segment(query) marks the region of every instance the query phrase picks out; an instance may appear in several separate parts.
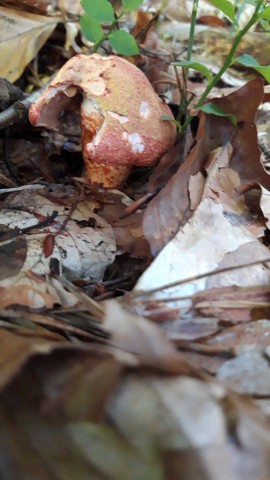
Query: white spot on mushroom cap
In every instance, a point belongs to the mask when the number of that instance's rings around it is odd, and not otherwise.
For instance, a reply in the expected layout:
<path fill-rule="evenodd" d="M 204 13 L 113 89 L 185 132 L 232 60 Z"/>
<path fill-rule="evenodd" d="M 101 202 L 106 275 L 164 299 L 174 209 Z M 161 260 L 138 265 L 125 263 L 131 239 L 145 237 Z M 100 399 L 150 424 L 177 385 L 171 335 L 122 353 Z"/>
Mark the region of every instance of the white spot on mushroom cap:
<path fill-rule="evenodd" d="M 109 116 L 110 116 L 115 119 L 121 124 L 123 124 L 129 122 L 129 120 L 127 116 L 111 111 L 108 110 L 107 112 Z"/>
<path fill-rule="evenodd" d="M 97 78 L 96 80 L 92 79 L 91 81 L 85 82 L 85 86 L 87 87 L 89 94 L 93 95 L 94 96 L 101 96 L 105 94 L 106 90 L 106 85 L 105 81 L 101 78 Z"/>
<path fill-rule="evenodd" d="M 87 143 L 85 146 L 86 151 L 89 156 L 94 155 L 96 148 L 96 146 L 92 143 Z"/>
<path fill-rule="evenodd" d="M 150 108 L 149 110 L 149 105 L 147 101 L 142 101 L 140 105 L 140 116 L 144 117 L 142 118 L 147 118 L 149 116 Z"/>
<path fill-rule="evenodd" d="M 137 133 L 127 134 L 129 133 L 125 132 L 122 135 L 123 139 L 126 140 L 131 144 L 133 153 L 142 153 L 144 150 L 144 144 L 139 134 Z"/>

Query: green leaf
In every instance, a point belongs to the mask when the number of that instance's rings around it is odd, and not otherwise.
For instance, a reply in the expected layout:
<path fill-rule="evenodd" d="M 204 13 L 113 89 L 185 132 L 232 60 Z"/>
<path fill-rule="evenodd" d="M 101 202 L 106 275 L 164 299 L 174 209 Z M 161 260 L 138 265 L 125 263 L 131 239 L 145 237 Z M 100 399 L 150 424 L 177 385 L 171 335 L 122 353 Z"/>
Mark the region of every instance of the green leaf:
<path fill-rule="evenodd" d="M 201 107 L 201 110 L 208 114 L 212 114 L 218 116 L 228 117 L 229 120 L 235 125 L 237 125 L 237 118 L 235 115 L 228 113 L 224 111 L 220 108 L 215 105 L 214 103 L 210 102 L 208 103 L 207 103 Z"/>
<path fill-rule="evenodd" d="M 139 53 L 139 51 L 138 46 L 133 36 L 127 32 L 123 30 L 116 30 L 109 35 L 108 39 L 111 46 L 115 51 L 123 55 L 135 55 Z"/>
<path fill-rule="evenodd" d="M 269 21 L 267 20 L 261 19 L 260 18 L 259 23 L 263 30 L 263 33 L 269 33 Z"/>
<path fill-rule="evenodd" d="M 257 60 L 252 56 L 248 54 L 243 54 L 243 55 L 238 57 L 234 59 L 233 63 L 239 63 L 245 66 L 250 67 L 255 67 L 259 66 L 259 64 Z"/>
<path fill-rule="evenodd" d="M 201 73 L 210 81 L 212 80 L 212 75 L 210 71 L 207 67 L 202 64 L 198 62 L 190 61 L 183 61 L 179 62 L 174 62 L 173 65 L 192 68 L 197 71 Z"/>
<path fill-rule="evenodd" d="M 130 11 L 138 9 L 138 8 L 143 2 L 143 0 L 122 0 L 123 10 L 126 12 L 130 12 Z"/>
<path fill-rule="evenodd" d="M 114 21 L 114 11 L 112 5 L 107 1 L 109 0 L 82 0 L 81 3 L 82 6 L 88 16 L 99 22 L 110 23 Z"/>
<path fill-rule="evenodd" d="M 91 42 L 95 43 L 99 41 L 102 37 L 104 33 L 101 27 L 97 21 L 91 18 L 86 14 L 85 14 L 81 17 L 80 22 L 80 24 L 81 30 L 84 36 Z"/>
<path fill-rule="evenodd" d="M 235 12 L 235 8 L 233 4 L 228 0 L 209 0 L 209 4 L 210 3 L 217 8 L 222 12 L 228 17 L 229 17 L 232 22 L 235 23 L 236 23 Z"/>
<path fill-rule="evenodd" d="M 257 71 L 266 79 L 269 84 L 270 82 L 270 66 L 261 66 L 255 58 L 250 55 L 246 54 L 243 55 L 234 59 L 233 63 L 239 63 L 249 68 L 252 68 Z"/>
<path fill-rule="evenodd" d="M 266 7 L 259 15 L 259 19 L 261 19 L 270 20 L 270 6 Z"/>

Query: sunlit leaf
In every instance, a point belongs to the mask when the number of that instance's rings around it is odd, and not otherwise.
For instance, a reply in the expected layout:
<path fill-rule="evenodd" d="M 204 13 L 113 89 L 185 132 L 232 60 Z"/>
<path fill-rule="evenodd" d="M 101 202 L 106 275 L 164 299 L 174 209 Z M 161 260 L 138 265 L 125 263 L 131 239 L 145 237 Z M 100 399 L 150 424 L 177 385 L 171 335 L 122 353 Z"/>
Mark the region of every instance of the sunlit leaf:
<path fill-rule="evenodd" d="M 201 107 L 201 110 L 208 114 L 212 114 L 217 116 L 228 117 L 229 120 L 235 125 L 237 125 L 237 118 L 235 115 L 228 113 L 224 111 L 220 108 L 215 105 L 214 103 L 210 102 L 208 103 L 207 103 Z"/>
<path fill-rule="evenodd" d="M 54 17 L 37 15 L 24 11 L 17 10 L 9 8 L 0 7 L 0 56 L 1 60 L 0 65 L 0 76 L 12 82 L 16 81 L 21 75 L 32 59 L 35 58 L 39 50 L 48 39 L 60 20 L 58 17 Z"/>
<path fill-rule="evenodd" d="M 259 18 L 260 19 L 270 20 L 270 6 L 267 7 L 260 13 Z"/>
<path fill-rule="evenodd" d="M 180 61 L 182 62 L 177 62 L 173 63 L 174 65 L 179 66 L 185 67 L 189 67 L 201 73 L 210 81 L 212 80 L 212 75 L 210 71 L 207 67 L 202 64 L 198 62 L 188 61 Z"/>
<path fill-rule="evenodd" d="M 88 16 L 99 22 L 112 22 L 114 19 L 114 11 L 112 5 L 106 0 L 100 0 L 96 1 L 90 0 L 82 0 L 81 3 L 82 6 Z"/>
<path fill-rule="evenodd" d="M 243 54 L 243 55 L 238 57 L 234 59 L 234 63 L 239 63 L 245 66 L 253 68 L 254 67 L 260 66 L 257 60 L 252 56 L 248 54 Z"/>
<path fill-rule="evenodd" d="M 123 9 L 126 13 L 127 12 L 138 9 L 138 8 L 143 2 L 143 0 L 122 0 Z"/>
<path fill-rule="evenodd" d="M 91 42 L 95 43 L 101 39 L 103 35 L 103 31 L 100 25 L 97 21 L 85 14 L 81 18 L 80 22 L 81 30 L 84 36 Z"/>
<path fill-rule="evenodd" d="M 239 63 L 249 68 L 252 68 L 257 71 L 270 83 L 270 66 L 261 66 L 255 58 L 250 55 L 246 54 L 245 54 L 234 59 L 234 63 Z"/>
<path fill-rule="evenodd" d="M 110 34 L 108 38 L 111 46 L 117 52 L 124 55 L 135 55 L 139 53 L 138 45 L 137 44 L 133 36 L 127 32 L 123 30 L 116 30 Z"/>
<path fill-rule="evenodd" d="M 236 23 L 235 14 L 235 8 L 233 4 L 228 0 L 209 0 L 209 4 L 210 3 L 217 8 L 222 12 L 228 17 L 229 17 L 232 22 L 235 23 Z"/>

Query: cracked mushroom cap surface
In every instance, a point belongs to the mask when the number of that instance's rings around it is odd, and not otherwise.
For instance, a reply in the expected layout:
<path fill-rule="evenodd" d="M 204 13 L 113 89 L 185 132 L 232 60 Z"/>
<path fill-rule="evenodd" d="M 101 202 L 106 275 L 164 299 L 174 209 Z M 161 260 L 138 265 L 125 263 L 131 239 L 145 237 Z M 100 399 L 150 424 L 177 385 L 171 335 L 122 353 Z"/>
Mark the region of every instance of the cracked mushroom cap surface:
<path fill-rule="evenodd" d="M 156 94 L 147 78 L 138 68 L 122 58 L 115 56 L 104 57 L 98 54 L 88 55 L 79 54 L 71 58 L 60 70 L 52 82 L 31 107 L 29 113 L 30 122 L 34 125 L 53 129 L 58 127 L 58 114 L 63 110 L 81 107 L 82 147 L 87 179 L 92 183 L 100 184 L 106 187 L 117 188 L 125 181 L 133 166 L 152 166 L 159 160 L 161 156 L 173 146 L 176 136 L 176 127 L 172 122 L 160 120 L 161 115 L 167 115 L 172 116 L 170 109 Z"/>

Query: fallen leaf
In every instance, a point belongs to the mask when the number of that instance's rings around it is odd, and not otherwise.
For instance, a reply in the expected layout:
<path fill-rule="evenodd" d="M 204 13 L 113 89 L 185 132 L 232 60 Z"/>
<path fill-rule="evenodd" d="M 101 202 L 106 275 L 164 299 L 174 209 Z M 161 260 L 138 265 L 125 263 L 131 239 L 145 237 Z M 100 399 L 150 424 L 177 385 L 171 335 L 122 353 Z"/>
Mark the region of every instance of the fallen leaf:
<path fill-rule="evenodd" d="M 143 222 L 144 233 L 151 246 L 152 253 L 157 254 L 160 250 L 174 235 L 179 229 L 183 227 L 191 216 L 189 192 L 188 188 L 190 177 L 203 170 L 210 152 L 219 146 L 224 145 L 231 139 L 233 150 L 230 167 L 238 173 L 242 183 L 251 182 L 259 182 L 267 188 L 270 184 L 270 177 L 266 172 L 260 162 L 260 152 L 257 142 L 256 128 L 254 122 L 256 111 L 264 95 L 262 79 L 258 78 L 248 83 L 243 87 L 225 97 L 210 100 L 224 111 L 236 116 L 238 120 L 238 126 L 234 133 L 234 127 L 228 119 L 208 114 L 202 117 L 199 127 L 197 145 L 191 151 L 187 158 L 176 173 L 168 182 L 166 186 L 150 203 L 145 212 Z"/>
<path fill-rule="evenodd" d="M 146 452 L 154 448 L 167 450 L 174 449 L 185 449 L 190 446 L 199 448 L 209 445 L 221 445 L 226 443 L 226 427 L 221 409 L 216 400 L 224 395 L 223 387 L 216 385 L 207 384 L 197 380 L 185 377 L 181 378 L 158 378 L 150 375 L 141 378 L 130 375 L 125 378 L 120 387 L 116 389 L 108 404 L 107 411 L 111 420 L 117 428 L 131 443 Z"/>
<path fill-rule="evenodd" d="M 237 356 L 246 353 L 257 352 L 263 354 L 270 341 L 270 320 L 262 319 L 248 323 L 226 328 L 211 338 L 205 341 L 206 345 L 219 346 L 233 350 Z"/>
<path fill-rule="evenodd" d="M 0 7 L 0 51 L 1 59 L 0 76 L 5 78 L 13 82 L 19 78 L 28 64 L 32 60 L 51 34 L 59 21 L 59 19 L 37 15 L 31 13 Z"/>
<path fill-rule="evenodd" d="M 107 425 L 101 425 L 86 423 L 78 423 L 76 424 L 71 424 L 68 428 L 71 435 L 77 445 L 85 455 L 92 465 L 107 478 L 114 480 L 124 479 L 127 478 L 131 480 L 162 480 L 163 476 L 159 459 L 154 455 L 144 453 L 135 448 Z M 106 457 L 106 462 L 103 461 Z"/>
<path fill-rule="evenodd" d="M 240 355 L 233 359 L 226 361 L 219 369 L 216 376 L 228 386 L 234 390 L 241 393 L 250 394 L 269 396 L 270 392 L 270 372 L 269 363 L 259 352 L 248 352 Z"/>
<path fill-rule="evenodd" d="M 13 256 L 13 276 L 6 268 L 2 274 L 7 273 L 0 283 L 1 297 L 0 304 L 2 309 L 15 304 L 38 309 L 47 307 L 52 308 L 57 305 L 74 305 L 78 303 L 72 294 L 65 291 L 60 282 L 55 278 L 48 282 L 47 276 L 64 273 L 66 277 L 73 280 L 80 279 L 98 281 L 102 280 L 105 269 L 113 262 L 115 254 L 115 245 L 113 232 L 109 224 L 99 216 L 94 213 L 96 203 L 86 199 L 73 204 L 77 192 L 73 189 L 58 186 L 38 190 L 34 193 L 22 191 L 6 199 L 4 207 L 1 211 L 1 220 L 4 225 L 20 230 L 9 230 L 10 239 L 6 238 L 3 248 L 7 253 L 6 242 L 10 245 L 9 249 L 13 251 L 18 243 L 12 239 L 12 235 L 17 235 L 20 231 L 21 245 L 24 240 L 27 252 L 19 250 L 20 256 Z M 58 213 L 48 225 L 39 227 L 37 219 L 43 221 L 49 217 L 54 212 Z M 22 235 L 24 228 L 29 228 L 30 232 Z"/>
<path fill-rule="evenodd" d="M 269 257 L 268 249 L 253 236 L 246 227 L 246 222 L 239 213 L 244 210 L 242 198 L 235 195 L 229 206 L 231 213 L 235 211 L 236 215 L 226 215 L 227 205 L 226 183 L 224 179 L 223 173 L 229 170 L 227 166 L 229 162 L 232 149 L 228 144 L 219 153 L 218 151 L 209 158 L 208 174 L 202 199 L 192 217 L 170 242 L 163 249 L 151 265 L 140 278 L 135 288 L 135 295 L 148 295 L 153 292 L 155 298 L 168 300 L 180 297 L 189 297 L 201 290 L 205 289 L 208 273 L 212 272 L 225 262 L 227 257 L 232 260 L 228 264 L 234 266 L 236 262 L 240 265 L 250 261 L 250 251 L 254 252 L 254 246 L 256 245 L 255 258 L 264 259 Z M 234 284 L 254 286 L 254 275 L 261 286 L 269 285 L 269 270 L 262 265 L 258 265 L 254 267 L 245 269 L 245 276 L 242 269 L 236 274 L 229 272 L 222 276 L 222 285 L 225 286 Z M 180 300 L 173 303 L 181 308 L 183 314 L 190 305 L 190 298 Z M 172 288 L 163 288 L 166 284 Z M 180 281 L 179 288 L 176 281 Z M 184 282 L 190 277 L 190 281 Z M 231 187 L 229 182 L 229 192 Z M 205 277 L 201 278 L 204 273 Z"/>
<path fill-rule="evenodd" d="M 171 327 L 167 325 L 168 337 L 176 344 L 183 344 L 183 341 L 189 341 L 202 339 L 209 336 L 214 334 L 220 330 L 217 319 L 213 318 L 204 318 L 192 317 L 194 318 L 183 319 L 173 322 Z"/>
<path fill-rule="evenodd" d="M 193 298 L 193 307 L 197 314 L 210 315 L 219 319 L 220 321 L 234 323 L 249 322 L 255 319 L 264 318 L 268 316 L 270 312 L 270 291 L 268 285 L 260 286 L 238 287 L 234 286 L 230 287 L 216 288 L 207 281 L 208 289 L 197 293 Z M 243 277 L 243 281 L 253 275 L 250 271 L 254 267 L 249 267 Z M 235 276 L 230 276 L 232 284 L 236 278 Z M 239 273 L 238 281 L 242 282 Z M 256 270 L 254 274 L 256 277 Z M 260 277 L 258 281 L 260 284 Z"/>
<path fill-rule="evenodd" d="M 1 374 L 0 389 L 2 390 L 6 385 L 12 381 L 14 377 L 23 367 L 28 360 L 36 354 L 40 353 L 45 355 L 52 351 L 60 340 L 63 342 L 63 338 L 59 335 L 54 333 L 50 333 L 42 329 L 36 329 L 36 332 L 26 331 L 22 329 L 15 331 L 8 331 L 2 328 L 0 330 L 0 344 L 1 348 L 0 363 Z"/>
<path fill-rule="evenodd" d="M 9 0 L 6 2 L 1 2 L 1 4 L 8 4 L 10 8 L 11 7 L 14 6 L 14 7 L 23 11 L 28 10 L 26 11 L 31 11 L 35 13 L 39 13 L 48 14 L 50 10 L 50 6 L 52 9 L 52 2 L 49 0 Z"/>
<path fill-rule="evenodd" d="M 148 320 L 137 315 L 131 313 L 127 310 L 116 300 L 109 300 L 104 302 L 105 312 L 105 318 L 103 324 L 104 329 L 108 331 L 111 336 L 108 343 L 113 346 L 135 354 L 139 359 L 142 365 L 148 365 L 172 373 L 192 372 L 192 367 L 182 360 L 182 355 L 178 352 L 170 341 L 166 337 L 165 333 Z"/>

